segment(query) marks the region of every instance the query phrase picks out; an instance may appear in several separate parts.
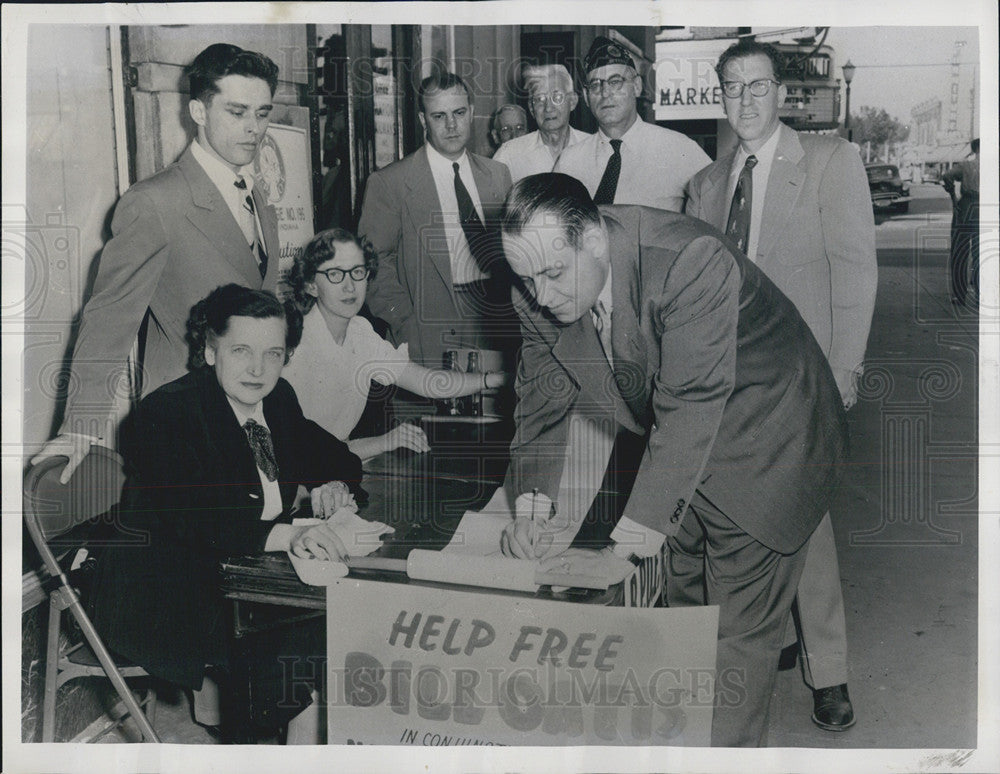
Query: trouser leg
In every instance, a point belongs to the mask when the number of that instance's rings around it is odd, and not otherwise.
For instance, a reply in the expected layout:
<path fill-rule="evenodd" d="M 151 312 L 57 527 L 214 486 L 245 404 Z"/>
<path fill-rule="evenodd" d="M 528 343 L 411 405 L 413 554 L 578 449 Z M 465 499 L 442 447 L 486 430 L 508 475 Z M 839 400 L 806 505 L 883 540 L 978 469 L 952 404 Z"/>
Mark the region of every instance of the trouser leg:
<path fill-rule="evenodd" d="M 724 514 L 696 493 L 686 519 L 694 516 L 701 524 L 705 538 L 705 579 L 707 602 L 720 607 L 717 659 L 716 700 L 712 731 L 712 746 L 762 746 L 766 744 L 769 705 L 776 675 L 782 636 L 805 560 L 805 547 L 789 555 L 780 554 L 753 539 Z"/>
<path fill-rule="evenodd" d="M 805 682 L 813 690 L 847 683 L 847 642 L 844 606 L 834 534 L 829 514 L 826 514 L 806 545 L 806 557 L 797 591 L 798 626 Z"/>
<path fill-rule="evenodd" d="M 704 566 L 705 558 L 704 535 L 701 522 L 689 512 L 682 519 L 679 532 L 667 541 L 669 550 L 666 571 L 666 600 L 669 607 L 701 606 L 705 604 L 705 581 Z"/>

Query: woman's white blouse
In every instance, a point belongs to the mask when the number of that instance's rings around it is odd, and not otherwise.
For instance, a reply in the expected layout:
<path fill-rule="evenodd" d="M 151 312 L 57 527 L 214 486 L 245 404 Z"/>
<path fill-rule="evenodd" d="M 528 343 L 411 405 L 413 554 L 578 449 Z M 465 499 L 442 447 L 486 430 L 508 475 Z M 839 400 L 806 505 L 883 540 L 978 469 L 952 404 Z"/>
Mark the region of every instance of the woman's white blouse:
<path fill-rule="evenodd" d="M 351 318 L 342 346 L 336 343 L 318 307 L 314 307 L 304 318 L 303 337 L 282 374 L 293 387 L 306 417 L 313 420 L 339 439 L 346 441 L 363 413 L 372 380 L 384 385 L 394 384 L 409 361 L 408 346 L 404 343 L 397 348 L 377 334 L 365 318 L 358 316 Z"/>

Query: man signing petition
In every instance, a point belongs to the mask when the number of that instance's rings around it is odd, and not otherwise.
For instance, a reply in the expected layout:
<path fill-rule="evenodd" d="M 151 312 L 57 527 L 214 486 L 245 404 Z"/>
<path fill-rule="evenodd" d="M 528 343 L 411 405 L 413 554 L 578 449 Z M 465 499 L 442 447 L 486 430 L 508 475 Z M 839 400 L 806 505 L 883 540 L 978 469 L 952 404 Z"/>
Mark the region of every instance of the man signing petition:
<path fill-rule="evenodd" d="M 822 351 L 792 303 L 714 228 L 687 216 L 640 206 L 595 206 L 582 183 L 566 175 L 547 173 L 524 178 L 509 193 L 501 218 L 504 252 L 523 289 L 515 292 L 523 339 L 517 387 L 516 429 L 506 487 L 512 495 L 542 493 L 555 503 L 555 523 L 562 517 L 568 532 L 580 527 L 576 514 L 560 514 L 561 479 L 574 455 L 593 455 L 594 444 L 570 441 L 580 418 L 603 428 L 614 425 L 646 438 L 645 449 L 610 546 L 600 551 L 570 548 L 545 563 L 552 571 L 600 573 L 616 582 L 626 577 L 637 557 L 656 554 L 667 539 L 671 555 L 687 559 L 669 572 L 668 583 L 703 589 L 704 603 L 720 606 L 717 674 L 740 692 L 739 701 L 722 703 L 714 712 L 712 739 L 715 746 L 750 746 L 766 744 L 767 714 L 785 625 L 805 558 L 804 545 L 826 511 L 838 480 L 838 464 L 846 454 L 847 424 L 838 388 Z M 504 534 L 504 551 L 515 556 L 534 556 L 536 521 L 517 517 Z M 549 544 L 560 548 L 568 543 L 559 537 Z"/>

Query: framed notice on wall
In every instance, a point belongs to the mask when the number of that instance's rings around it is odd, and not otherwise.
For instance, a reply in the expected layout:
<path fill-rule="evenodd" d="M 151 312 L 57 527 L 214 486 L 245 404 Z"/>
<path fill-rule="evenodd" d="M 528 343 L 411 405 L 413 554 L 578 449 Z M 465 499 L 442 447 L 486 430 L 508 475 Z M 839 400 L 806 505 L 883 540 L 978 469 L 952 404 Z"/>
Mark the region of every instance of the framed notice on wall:
<path fill-rule="evenodd" d="M 298 126 L 278 124 L 272 122 L 262 142 L 253 166 L 254 184 L 265 199 L 275 209 L 280 247 L 279 260 L 279 289 L 281 288 L 297 254 L 302 250 L 314 234 L 312 196 L 311 153 L 308 130 Z"/>
<path fill-rule="evenodd" d="M 588 605 L 478 592 L 344 579 L 328 588 L 328 739 L 330 744 L 370 744 L 422 746 L 511 745 L 538 746 L 574 745 L 709 746 L 713 711 L 718 607 L 642 609 Z"/>

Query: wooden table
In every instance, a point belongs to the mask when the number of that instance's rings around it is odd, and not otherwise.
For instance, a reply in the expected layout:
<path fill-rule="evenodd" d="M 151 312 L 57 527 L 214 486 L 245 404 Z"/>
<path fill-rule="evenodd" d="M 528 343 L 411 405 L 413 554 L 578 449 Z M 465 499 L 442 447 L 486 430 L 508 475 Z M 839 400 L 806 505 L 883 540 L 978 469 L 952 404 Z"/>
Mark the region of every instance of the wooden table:
<path fill-rule="evenodd" d="M 396 531 L 374 555 L 383 557 L 405 559 L 412 548 L 440 549 L 447 545 L 464 511 L 484 506 L 497 487 L 493 484 L 444 478 L 430 479 L 382 474 L 368 474 L 363 482 L 371 501 L 359 512 L 370 519 L 384 521 L 395 527 Z M 237 638 L 256 631 L 300 619 L 306 611 L 326 611 L 327 587 L 306 585 L 299 580 L 286 553 L 268 553 L 231 558 L 221 564 L 221 583 L 224 594 L 234 601 L 234 625 Z M 553 593 L 549 587 L 540 587 L 534 597 L 605 605 L 622 604 L 623 588 L 619 585 L 606 590 L 569 589 Z M 486 594 L 519 594 L 514 592 L 411 580 L 403 573 L 353 569 L 349 576 L 401 583 L 411 583 Z M 260 605 L 292 608 L 284 618 L 271 610 L 261 611 Z"/>
<path fill-rule="evenodd" d="M 405 559 L 413 547 L 439 550 L 448 543 L 465 511 L 482 509 L 502 482 L 507 465 L 509 443 L 514 428 L 507 422 L 430 421 L 422 423 L 432 447 L 431 452 L 419 455 L 402 449 L 379 457 L 367 463 L 363 485 L 371 499 L 359 512 L 368 519 L 386 522 L 397 530 L 374 555 L 389 558 Z M 306 585 L 298 578 L 287 556 L 283 552 L 230 558 L 221 565 L 221 589 L 234 603 L 236 632 L 237 637 L 326 609 L 326 588 Z M 549 587 L 540 587 L 534 597 L 590 604 L 619 605 L 641 605 L 653 603 L 664 573 L 661 556 L 647 561 L 629 580 L 605 591 L 574 589 L 553 593 Z M 410 584 L 406 574 L 353 569 L 349 576 Z M 518 594 L 514 592 L 414 581 L 425 585 L 486 594 Z M 269 608 L 286 608 L 284 616 Z"/>

